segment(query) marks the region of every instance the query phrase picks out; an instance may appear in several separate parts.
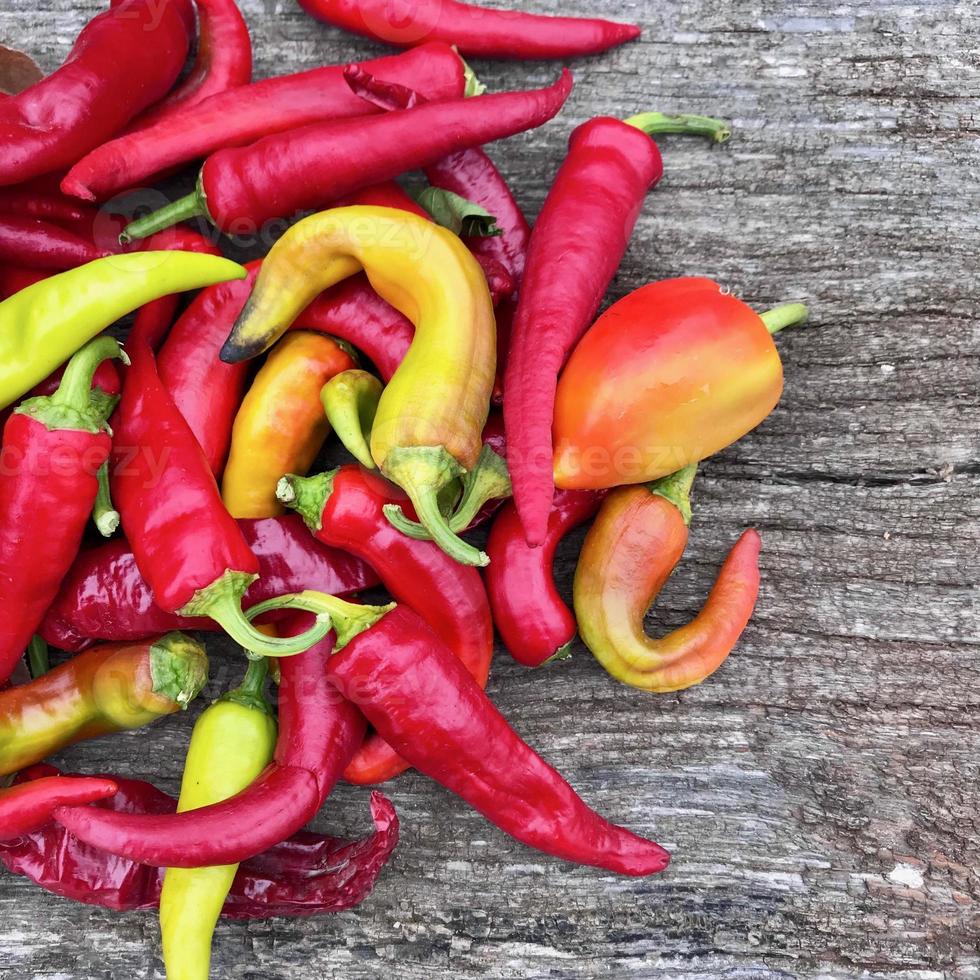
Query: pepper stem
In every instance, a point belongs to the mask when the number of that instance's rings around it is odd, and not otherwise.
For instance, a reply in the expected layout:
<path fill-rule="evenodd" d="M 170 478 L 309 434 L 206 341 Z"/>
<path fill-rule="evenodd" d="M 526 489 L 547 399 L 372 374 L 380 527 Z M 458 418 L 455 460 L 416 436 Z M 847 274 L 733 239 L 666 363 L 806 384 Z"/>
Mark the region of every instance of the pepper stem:
<path fill-rule="evenodd" d="M 267 612 L 286 607 L 316 613 L 318 620 L 325 620 L 333 626 L 336 636 L 334 649 L 337 653 L 359 634 L 369 629 L 388 612 L 396 607 L 394 602 L 382 606 L 362 605 L 351 603 L 328 594 L 306 589 L 301 593 L 269 599 L 250 608 L 246 614 L 251 620 Z M 282 600 L 289 600 L 288 604 Z"/>
<path fill-rule="evenodd" d="M 460 533 L 468 528 L 486 503 L 491 500 L 506 498 L 512 495 L 512 486 L 506 463 L 490 446 L 484 445 L 476 466 L 463 477 L 463 494 L 455 511 L 449 519 L 449 527 L 455 533 Z M 416 540 L 431 540 L 432 536 L 422 524 L 409 520 L 399 508 L 396 512 L 387 513 L 388 519 L 400 532 Z"/>
<path fill-rule="evenodd" d="M 771 335 L 775 334 L 787 327 L 804 323 L 808 319 L 809 313 L 808 309 L 805 305 L 797 303 L 791 303 L 778 306 L 761 314 L 760 317 Z"/>
<path fill-rule="evenodd" d="M 109 483 L 108 462 L 104 462 L 99 468 L 97 472 L 98 490 L 92 513 L 93 520 L 98 530 L 102 536 L 107 538 L 112 536 L 120 525 L 120 516 L 112 503 Z"/>
<path fill-rule="evenodd" d="M 100 364 L 107 359 L 117 358 L 127 365 L 128 359 L 117 340 L 107 335 L 100 335 L 81 347 L 68 362 L 58 388 L 49 396 L 40 396 L 25 400 L 15 411 L 29 416 L 51 430 L 68 429 L 97 433 L 106 429 L 107 414 L 115 405 L 115 399 L 95 396 L 92 389 L 93 378 Z"/>
<path fill-rule="evenodd" d="M 291 474 L 282 477 L 277 484 L 276 495 L 279 502 L 300 514 L 309 529 L 315 533 L 322 525 L 322 515 L 327 499 L 331 495 L 336 469 L 307 477 Z"/>
<path fill-rule="evenodd" d="M 27 650 L 28 662 L 32 679 L 36 680 L 49 671 L 49 651 L 48 644 L 39 636 L 35 634 L 30 641 Z"/>
<path fill-rule="evenodd" d="M 731 137 L 731 127 L 729 123 L 712 117 L 688 114 L 670 115 L 658 112 L 647 112 L 635 115 L 625 120 L 626 124 L 636 128 L 651 136 L 660 133 L 675 133 L 704 136 L 718 143 L 725 143 Z"/>
<path fill-rule="evenodd" d="M 198 217 L 211 220 L 199 185 L 193 192 L 143 217 L 129 223 L 119 236 L 119 244 L 126 245 L 137 239 L 142 239 L 171 227 L 183 221 Z"/>
<path fill-rule="evenodd" d="M 327 382 L 321 390 L 320 398 L 327 418 L 345 448 L 366 468 L 374 470 L 375 466 L 369 447 L 369 437 L 383 390 L 380 380 L 368 372 L 356 368 L 338 374 Z"/>
<path fill-rule="evenodd" d="M 241 598 L 256 576 L 241 572 L 229 570 L 209 586 L 198 591 L 189 603 L 179 610 L 179 614 L 188 617 L 209 617 L 219 624 L 230 637 L 256 657 L 284 657 L 302 653 L 321 640 L 331 630 L 329 619 L 317 622 L 308 632 L 292 637 L 269 637 L 255 628 L 246 616 L 241 607 Z M 278 596 L 276 608 L 307 608 L 296 602 L 296 595 Z"/>
<path fill-rule="evenodd" d="M 384 475 L 402 488 L 411 501 L 420 521 L 443 551 L 462 564 L 484 567 L 489 563 L 489 557 L 483 552 L 458 537 L 439 507 L 439 492 L 450 482 L 463 475 L 463 468 L 444 446 L 400 447 L 389 450 L 383 466 Z M 403 513 L 401 507 L 394 504 L 386 504 L 383 509 L 390 523 Z"/>
<path fill-rule="evenodd" d="M 150 669 L 154 693 L 171 701 L 185 710 L 207 684 L 209 662 L 203 646 L 182 632 L 174 631 L 163 636 L 149 648 Z"/>
<path fill-rule="evenodd" d="M 117 340 L 107 335 L 100 335 L 87 343 L 69 360 L 57 390 L 50 397 L 50 404 L 72 408 L 81 412 L 90 407 L 92 386 L 95 373 L 103 361 L 116 358 L 128 365 L 129 361 Z"/>
<path fill-rule="evenodd" d="M 267 658 L 262 657 L 254 660 L 249 660 L 247 671 L 239 686 L 223 695 L 219 700 L 233 702 L 272 715 L 271 706 L 265 694 L 266 683 L 269 675 L 269 662 Z"/>
<path fill-rule="evenodd" d="M 697 472 L 698 465 L 694 463 L 656 481 L 646 484 L 652 494 L 661 496 L 674 505 L 680 512 L 686 525 L 691 525 L 692 513 L 689 497 L 690 491 Z"/>
<path fill-rule="evenodd" d="M 462 64 L 464 72 L 464 98 L 480 96 L 487 91 L 487 86 L 482 83 L 470 65 L 457 52 L 457 56 Z"/>

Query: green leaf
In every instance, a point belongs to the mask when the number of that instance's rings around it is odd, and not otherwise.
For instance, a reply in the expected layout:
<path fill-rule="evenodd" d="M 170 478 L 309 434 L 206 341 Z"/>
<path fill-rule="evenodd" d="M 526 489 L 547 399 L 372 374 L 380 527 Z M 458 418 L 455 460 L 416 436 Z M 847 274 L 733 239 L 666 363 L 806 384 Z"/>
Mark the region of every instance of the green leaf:
<path fill-rule="evenodd" d="M 479 205 L 447 190 L 429 186 L 418 195 L 418 202 L 431 216 L 436 223 L 460 236 L 479 237 L 494 237 L 501 234 L 501 230 L 497 226 L 495 217 Z"/>

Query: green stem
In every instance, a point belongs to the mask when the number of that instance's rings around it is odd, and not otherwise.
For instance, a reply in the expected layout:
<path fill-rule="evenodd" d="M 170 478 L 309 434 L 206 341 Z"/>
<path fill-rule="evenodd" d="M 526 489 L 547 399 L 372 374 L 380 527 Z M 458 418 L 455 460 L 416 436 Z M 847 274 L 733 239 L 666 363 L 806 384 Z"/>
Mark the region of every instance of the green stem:
<path fill-rule="evenodd" d="M 798 303 L 791 303 L 778 306 L 759 315 L 770 334 L 774 335 L 786 327 L 805 323 L 810 313 L 805 305 Z"/>
<path fill-rule="evenodd" d="M 467 530 L 487 501 L 510 497 L 513 491 L 506 463 L 490 446 L 484 445 L 479 459 L 475 467 L 463 477 L 463 494 L 455 511 L 449 519 L 449 527 L 456 534 Z M 387 513 L 389 521 L 402 533 L 416 540 L 432 540 L 432 536 L 422 524 L 409 520 L 400 509 Z"/>
<path fill-rule="evenodd" d="M 267 658 L 250 659 L 246 673 L 240 685 L 227 693 L 219 700 L 232 702 L 264 712 L 269 715 L 273 713 L 265 692 L 266 684 L 269 674 L 269 662 Z"/>
<path fill-rule="evenodd" d="M 161 637 L 150 648 L 150 668 L 154 693 L 168 699 L 185 710 L 207 684 L 209 663 L 206 652 L 202 645 L 182 632 L 174 631 Z"/>
<path fill-rule="evenodd" d="M 625 122 L 651 136 L 660 133 L 675 133 L 704 136 L 718 143 L 726 142 L 731 137 L 731 127 L 727 122 L 711 117 L 688 114 L 669 115 L 657 112 L 648 112 L 629 117 Z"/>
<path fill-rule="evenodd" d="M 249 619 L 254 619 L 267 612 L 286 607 L 288 601 L 288 608 L 299 609 L 316 614 L 318 619 L 332 625 L 336 636 L 334 649 L 337 653 L 359 634 L 370 628 L 389 611 L 396 607 L 394 602 L 382 606 L 362 605 L 348 602 L 331 595 L 311 590 L 307 590 L 301 593 L 269 599 L 250 608 L 247 613 Z"/>
<path fill-rule="evenodd" d="M 93 520 L 98 530 L 103 537 L 111 537 L 119 527 L 121 517 L 114 507 L 111 498 L 108 470 L 108 462 L 104 462 L 97 472 L 98 490 L 92 513 Z"/>
<path fill-rule="evenodd" d="M 483 84 L 467 61 L 460 56 L 457 50 L 457 56 L 462 64 L 464 71 L 464 98 L 473 97 L 482 95 L 487 91 L 487 87 Z"/>
<path fill-rule="evenodd" d="M 277 484 L 276 493 L 278 501 L 298 513 L 312 532 L 316 533 L 322 527 L 322 516 L 327 500 L 332 492 L 336 470 L 323 472 L 309 477 L 291 474 L 282 477 Z"/>
<path fill-rule="evenodd" d="M 95 373 L 103 361 L 111 359 L 119 359 L 125 364 L 129 364 L 128 359 L 117 340 L 107 335 L 100 335 L 87 343 L 69 360 L 57 390 L 50 397 L 50 404 L 70 408 L 80 412 L 90 407 L 93 381 Z"/>
<path fill-rule="evenodd" d="M 29 643 L 27 653 L 31 676 L 35 681 L 49 671 L 49 656 L 47 643 L 39 636 L 34 635 Z"/>
<path fill-rule="evenodd" d="M 107 359 L 117 358 L 128 365 L 128 359 L 117 341 L 106 335 L 100 335 L 81 347 L 68 362 L 57 390 L 49 396 L 43 396 L 27 399 L 15 411 L 26 414 L 51 430 L 68 429 L 98 433 L 106 428 L 107 411 L 111 411 L 115 401 L 93 396 L 92 385 L 94 375 L 100 364 Z"/>
<path fill-rule="evenodd" d="M 203 192 L 198 181 L 198 186 L 195 191 L 147 215 L 128 224 L 118 238 L 121 245 L 126 245 L 134 240 L 144 238 L 184 221 L 199 217 L 211 221 Z"/>
<path fill-rule="evenodd" d="M 463 475 L 463 468 L 444 446 L 423 446 L 419 447 L 400 447 L 389 450 L 383 466 L 384 475 L 401 487 L 409 497 L 420 521 L 443 551 L 462 564 L 480 566 L 489 565 L 489 556 L 460 538 L 451 528 L 439 505 L 439 493 L 449 483 Z M 385 516 L 392 522 L 392 517 L 402 514 L 401 506 L 387 503 L 384 507 Z"/>
<path fill-rule="evenodd" d="M 319 621 L 307 632 L 294 637 L 270 637 L 257 630 L 249 621 L 242 609 L 240 600 L 255 577 L 245 573 L 229 570 L 211 585 L 198 591 L 192 600 L 179 611 L 181 615 L 191 617 L 201 616 L 210 618 L 217 622 L 228 635 L 255 657 L 282 657 L 295 655 L 305 651 L 318 642 L 331 630 L 330 622 Z M 278 597 L 276 608 L 307 608 L 297 602 L 294 594 Z"/>
<path fill-rule="evenodd" d="M 689 495 L 698 467 L 696 463 L 687 466 L 665 477 L 646 485 L 652 494 L 661 496 L 674 505 L 680 512 L 686 525 L 690 525 L 692 514 Z"/>

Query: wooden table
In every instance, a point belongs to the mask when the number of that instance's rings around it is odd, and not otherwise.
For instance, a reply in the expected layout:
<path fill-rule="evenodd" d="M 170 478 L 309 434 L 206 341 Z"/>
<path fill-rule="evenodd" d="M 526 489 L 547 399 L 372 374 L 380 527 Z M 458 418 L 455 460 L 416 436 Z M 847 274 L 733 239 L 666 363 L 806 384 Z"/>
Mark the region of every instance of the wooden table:
<path fill-rule="evenodd" d="M 762 592 L 755 617 L 732 659 L 704 686 L 672 696 L 647 696 L 612 682 L 581 646 L 571 661 L 534 674 L 499 654 L 489 689 L 508 718 L 601 812 L 670 846 L 675 861 L 666 875 L 635 882 L 545 859 L 508 839 L 426 779 L 408 774 L 389 788 L 402 820 L 403 842 L 370 898 L 355 911 L 315 920 L 222 925 L 217 932 L 215 978 L 718 977 L 980 977 L 978 860 L 980 755 L 980 627 L 977 602 L 980 468 L 977 451 L 980 213 L 980 9 L 970 3 L 879 0 L 628 3 L 539 0 L 541 10 L 604 14 L 643 23 L 643 41 L 573 66 L 578 86 L 559 120 L 491 149 L 530 215 L 537 213 L 573 125 L 596 113 L 624 116 L 648 108 L 718 114 L 733 119 L 736 135 L 725 148 L 678 136 L 663 139 L 667 175 L 648 203 L 610 297 L 657 278 L 694 273 L 712 276 L 758 307 L 799 299 L 813 307 L 811 325 L 779 336 L 787 387 L 779 408 L 756 432 L 702 467 L 689 552 L 650 618 L 650 629 L 670 628 L 694 614 L 725 551 L 746 524 L 758 527 L 764 540 Z M 113 914 L 64 902 L 6 874 L 0 877 L 0 976 L 122 979 L 162 976 L 154 916 Z M 243 0 L 256 45 L 256 77 L 371 55 L 378 48 L 312 21 L 289 0 Z M 177 789 L 182 751 L 199 706 L 154 730 L 81 746 L 60 758 L 73 769 L 121 771 Z M 4 0 L 0 40 L 28 48 L 51 70 L 100 4 L 90 0 Z M 317 823 L 335 832 L 364 832 L 369 824 L 366 793 L 342 787 Z M 492 89 L 542 84 L 555 76 L 555 64 L 475 64 Z M 241 662 L 217 656 L 210 695 L 231 684 Z M 560 581 L 568 589 L 575 547 L 560 562 Z"/>

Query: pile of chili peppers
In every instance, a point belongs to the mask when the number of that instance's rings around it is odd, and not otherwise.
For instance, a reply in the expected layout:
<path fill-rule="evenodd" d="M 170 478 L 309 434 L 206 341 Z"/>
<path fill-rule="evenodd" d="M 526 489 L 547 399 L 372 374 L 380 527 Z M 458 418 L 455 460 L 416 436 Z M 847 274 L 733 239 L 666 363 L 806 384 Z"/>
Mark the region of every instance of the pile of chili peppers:
<path fill-rule="evenodd" d="M 483 145 L 547 124 L 560 112 L 574 84 L 567 68 L 540 89 L 487 94 L 461 56 L 561 59 L 604 51 L 640 34 L 632 25 L 495 10 L 450 0 L 412 4 L 407 19 L 379 0 L 299 0 L 315 18 L 408 50 L 384 57 L 252 82 L 250 34 L 234 0 L 120 0 L 84 28 L 63 67 L 0 105 L 0 405 L 3 415 L 0 515 L 0 863 L 58 895 L 114 909 L 158 909 L 168 977 L 207 978 L 217 919 L 308 915 L 352 907 L 367 896 L 399 839 L 395 808 L 376 790 L 368 799 L 375 831 L 358 842 L 304 832 L 340 780 L 376 787 L 415 767 L 518 840 L 546 854 L 630 876 L 664 871 L 670 856 L 659 844 L 599 817 L 552 766 L 518 736 L 485 693 L 497 634 L 516 662 L 534 668 L 565 659 L 579 638 L 611 677 L 645 692 L 673 692 L 702 682 L 725 661 L 748 623 L 759 591 L 760 536 L 747 529 L 732 548 L 703 607 L 689 623 L 655 640 L 644 631 L 645 614 L 686 549 L 696 466 L 761 424 L 780 399 L 783 372 L 773 335 L 808 315 L 795 302 L 759 314 L 708 278 L 650 282 L 597 315 L 644 203 L 665 169 L 654 135 L 680 132 L 723 143 L 730 129 L 716 118 L 645 111 L 624 120 L 597 116 L 575 129 L 533 229 Z M 187 707 L 208 684 L 207 637 L 219 631 L 241 645 L 242 682 L 200 713 L 189 744 L 179 799 L 121 775 L 65 775 L 44 761 L 77 741 L 143 728 Z M 195 163 L 196 191 L 134 221 L 91 204 Z M 570 529 L 589 521 L 568 608 L 552 577 L 555 552 Z M 220 239 L 182 223 L 193 219 L 229 235 L 276 242 L 246 267 L 222 257 Z M 333 435 L 353 461 L 325 471 L 316 464 Z M 396 179 L 418 169 L 427 183 L 412 194 Z M 391 601 L 369 604 L 358 594 L 381 587 Z"/>

